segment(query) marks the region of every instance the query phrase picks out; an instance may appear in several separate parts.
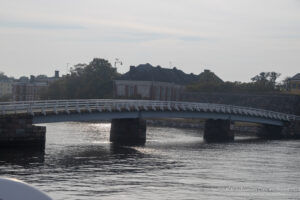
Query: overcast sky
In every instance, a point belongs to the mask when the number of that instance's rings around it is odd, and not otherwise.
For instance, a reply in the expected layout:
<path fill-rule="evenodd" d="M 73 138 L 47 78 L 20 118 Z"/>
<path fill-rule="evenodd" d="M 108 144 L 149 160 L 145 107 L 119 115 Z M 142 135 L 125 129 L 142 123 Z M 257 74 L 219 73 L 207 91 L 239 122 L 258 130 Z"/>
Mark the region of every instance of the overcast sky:
<path fill-rule="evenodd" d="M 0 70 L 10 76 L 18 77 L 22 75 L 39 74 L 53 75 L 55 70 L 60 70 L 62 74 L 67 72 L 67 68 L 79 63 L 88 63 L 95 57 L 106 58 L 112 63 L 116 57 L 123 61 L 124 65 L 118 68 L 119 73 L 128 71 L 130 65 L 136 65 L 144 63 L 166 67 L 174 66 L 188 73 L 198 74 L 205 69 L 211 69 L 224 80 L 250 81 L 250 78 L 262 71 L 274 71 L 282 73 L 282 78 L 300 73 L 300 0 L 25 0 L 0 0 Z"/>

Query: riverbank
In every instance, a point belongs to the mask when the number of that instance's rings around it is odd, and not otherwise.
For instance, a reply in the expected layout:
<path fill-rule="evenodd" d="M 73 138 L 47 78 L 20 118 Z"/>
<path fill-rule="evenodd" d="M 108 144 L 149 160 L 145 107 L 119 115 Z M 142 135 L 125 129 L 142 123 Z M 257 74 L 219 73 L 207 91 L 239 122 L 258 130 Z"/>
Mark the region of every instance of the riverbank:
<path fill-rule="evenodd" d="M 204 126 L 205 120 L 193 119 L 158 119 L 160 120 L 154 119 L 150 119 L 146 121 L 148 126 L 161 127 L 183 128 L 184 129 L 195 129 L 204 130 Z M 260 125 L 252 123 L 239 122 L 235 122 L 233 128 L 234 131 L 238 134 L 238 133 L 249 134 L 257 134 L 260 128 Z"/>

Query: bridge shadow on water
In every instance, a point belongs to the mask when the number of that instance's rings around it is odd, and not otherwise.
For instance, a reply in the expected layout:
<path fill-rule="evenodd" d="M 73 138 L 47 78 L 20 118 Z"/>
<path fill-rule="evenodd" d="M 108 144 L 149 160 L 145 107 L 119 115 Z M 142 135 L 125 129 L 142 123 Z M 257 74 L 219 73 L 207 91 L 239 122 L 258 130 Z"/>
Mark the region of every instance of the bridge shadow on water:
<path fill-rule="evenodd" d="M 21 166 L 25 168 L 29 168 L 33 166 L 33 165 L 37 166 L 38 165 L 43 165 L 43 164 L 45 160 L 45 149 L 37 148 L 23 148 L 25 149 L 19 148 L 0 148 L 0 166 L 3 165 L 16 165 Z"/>
<path fill-rule="evenodd" d="M 55 166 L 56 168 L 60 168 L 62 172 L 71 172 L 76 171 L 79 173 L 85 172 L 88 173 L 95 172 L 93 173 L 116 174 L 139 173 L 143 173 L 155 170 L 167 169 L 176 163 L 160 158 L 160 156 L 147 153 L 143 152 L 144 147 L 138 146 L 133 147 L 116 145 L 112 144 L 106 144 L 104 145 L 86 145 L 78 147 L 74 146 L 67 147 L 62 151 L 55 154 L 46 155 L 48 156 L 45 160 L 45 166 Z"/>
<path fill-rule="evenodd" d="M 142 158 L 143 154 L 131 147 L 121 146 L 111 144 L 103 146 L 101 145 L 91 145 L 75 146 L 71 146 L 67 147 L 63 150 L 55 155 L 49 155 L 49 158 L 55 158 L 55 159 L 60 162 L 58 164 L 69 166 L 81 164 L 85 164 L 84 161 L 91 158 L 92 159 L 105 162 L 106 161 L 113 159 L 118 159 L 123 160 L 121 159 L 136 158 Z"/>
<path fill-rule="evenodd" d="M 262 144 L 271 141 L 254 137 L 248 138 L 240 137 L 233 142 L 207 143 L 203 141 L 199 142 L 200 141 L 189 143 L 174 143 L 148 144 L 136 146 L 127 146 L 110 143 L 110 144 L 104 146 L 100 145 L 70 146 L 65 147 L 61 152 L 57 152 L 53 153 L 49 152 L 47 154 L 47 158 L 52 160 L 57 161 L 57 164 L 67 166 L 73 166 L 83 164 L 85 164 L 85 158 L 91 158 L 104 161 L 111 160 L 111 159 L 120 160 L 145 158 L 150 155 L 141 150 L 149 148 L 153 149 L 154 148 L 174 148 L 179 149 L 181 148 L 187 150 L 196 148 L 201 149 L 212 148 L 216 146 L 225 146 L 235 144 L 256 144 L 260 143 Z M 43 164 L 45 161 L 45 149 L 35 148 L 0 148 L 0 165 L 5 164 L 13 164 L 23 166 L 25 167 L 34 164 Z"/>

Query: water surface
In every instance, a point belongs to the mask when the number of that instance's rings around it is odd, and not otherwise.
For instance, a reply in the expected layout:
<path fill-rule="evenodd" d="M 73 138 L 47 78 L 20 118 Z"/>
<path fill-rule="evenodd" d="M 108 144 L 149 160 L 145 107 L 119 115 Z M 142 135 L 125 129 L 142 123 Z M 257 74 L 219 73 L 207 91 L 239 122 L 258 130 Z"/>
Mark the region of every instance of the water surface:
<path fill-rule="evenodd" d="M 220 144 L 207 144 L 203 142 L 201 131 L 170 128 L 160 128 L 148 127 L 147 134 L 147 144 L 143 147 L 119 147 L 108 143 L 109 137 L 110 124 L 88 123 L 56 123 L 47 125 L 47 139 L 45 151 L 20 150 L 4 149 L 0 150 L 0 176 L 16 178 L 26 181 L 49 194 L 53 199 L 61 200 L 128 199 L 210 199 L 214 200 L 223 199 L 270 199 L 274 200 L 291 199 L 299 199 L 300 193 L 300 141 L 267 141 L 249 137 L 237 137 L 236 142 Z"/>

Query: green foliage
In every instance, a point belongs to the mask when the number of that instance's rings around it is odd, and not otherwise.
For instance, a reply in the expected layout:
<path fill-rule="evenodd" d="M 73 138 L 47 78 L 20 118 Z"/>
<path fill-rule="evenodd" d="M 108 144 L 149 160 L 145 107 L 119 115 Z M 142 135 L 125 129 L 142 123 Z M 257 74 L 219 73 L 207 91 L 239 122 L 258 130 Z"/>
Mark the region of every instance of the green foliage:
<path fill-rule="evenodd" d="M 0 72 L 0 81 L 9 81 L 9 80 L 13 81 L 15 79 L 13 77 L 9 77 L 2 72 Z"/>
<path fill-rule="evenodd" d="M 282 91 L 290 91 L 291 90 L 291 86 L 290 81 L 291 77 L 287 77 L 281 81 L 278 85 L 278 88 Z"/>
<path fill-rule="evenodd" d="M 25 76 L 21 76 L 19 79 L 20 82 L 29 82 L 29 78 Z"/>
<path fill-rule="evenodd" d="M 81 99 L 104 98 L 108 98 L 112 97 L 113 87 L 113 80 L 120 75 L 116 71 L 107 60 L 102 59 L 98 58 L 94 58 L 91 63 L 87 65 L 83 64 L 79 64 L 74 66 L 70 71 L 70 73 L 65 76 L 54 82 L 49 86 L 48 90 L 43 93 L 42 96 L 43 99 Z"/>
<path fill-rule="evenodd" d="M 198 81 L 191 84 L 187 86 L 188 91 L 199 92 L 223 92 L 244 93 L 259 93 L 274 92 L 279 91 L 279 87 L 277 86 L 276 81 L 280 74 L 275 72 L 263 72 L 258 75 L 252 78 L 252 82 L 248 83 L 236 82 L 222 82 L 216 79 L 214 81 L 213 79 Z"/>
<path fill-rule="evenodd" d="M 268 90 L 272 90 L 276 89 L 276 82 L 277 78 L 281 75 L 280 73 L 272 72 L 262 72 L 258 75 L 257 75 L 251 79 L 255 84 L 258 88 L 263 88 Z"/>

